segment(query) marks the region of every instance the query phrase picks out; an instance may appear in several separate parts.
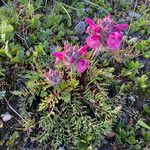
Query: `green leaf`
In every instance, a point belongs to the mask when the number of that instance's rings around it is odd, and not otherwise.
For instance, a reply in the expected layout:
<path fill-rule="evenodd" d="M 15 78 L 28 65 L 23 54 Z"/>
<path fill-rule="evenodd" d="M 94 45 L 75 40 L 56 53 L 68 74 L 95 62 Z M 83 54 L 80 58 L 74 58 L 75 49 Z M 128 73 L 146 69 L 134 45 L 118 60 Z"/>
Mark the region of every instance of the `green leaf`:
<path fill-rule="evenodd" d="M 1 32 L 5 33 L 8 32 L 12 32 L 14 28 L 12 27 L 14 26 L 8 25 L 8 23 L 4 20 L 3 20 L 0 27 L 1 31 Z"/>
<path fill-rule="evenodd" d="M 19 136 L 19 134 L 16 130 L 11 137 L 9 139 L 6 144 L 7 145 L 13 146 L 13 145 L 15 141 Z"/>
<path fill-rule="evenodd" d="M 9 51 L 8 46 L 8 42 L 7 40 L 5 47 L 5 53 L 9 58 L 13 58 L 12 57 Z"/>
<path fill-rule="evenodd" d="M 3 43 L 6 39 L 6 34 L 12 32 L 14 30 L 13 26 L 9 25 L 8 24 L 5 20 L 2 20 L 1 26 L 0 27 L 1 41 L 3 41 Z"/>
<path fill-rule="evenodd" d="M 31 15 L 32 16 L 34 12 L 34 9 L 33 4 L 29 3 L 28 3 L 26 11 L 26 14 L 30 16 Z"/>
<path fill-rule="evenodd" d="M 34 44 L 37 38 L 34 34 L 32 34 L 28 37 L 27 41 L 28 39 L 29 44 Z"/>
<path fill-rule="evenodd" d="M 148 129 L 149 130 L 150 130 L 150 126 L 149 126 L 141 119 L 139 120 L 138 120 L 137 124 L 138 124 L 144 128 Z"/>
<path fill-rule="evenodd" d="M 150 142 L 150 132 L 145 132 L 143 133 L 144 139 L 146 142 Z"/>
<path fill-rule="evenodd" d="M 132 145 L 137 143 L 137 140 L 132 136 L 130 136 L 127 140 L 129 144 L 131 144 Z"/>
<path fill-rule="evenodd" d="M 40 95 L 42 98 L 46 96 L 47 96 L 48 93 L 47 92 L 42 90 L 40 94 Z"/>
<path fill-rule="evenodd" d="M 80 140 L 79 140 L 77 144 L 78 150 L 87 150 L 88 145 L 86 141 L 82 139 Z"/>
<path fill-rule="evenodd" d="M 143 56 L 148 59 L 149 57 L 150 59 L 150 51 L 145 51 L 147 52 L 143 52 Z"/>
<path fill-rule="evenodd" d="M 66 102 L 69 102 L 71 99 L 71 93 L 69 92 L 63 92 L 61 95 L 63 100 Z"/>
<path fill-rule="evenodd" d="M 40 20 L 41 16 L 42 15 L 35 15 L 35 17 L 34 15 L 30 21 L 30 25 L 28 25 L 32 28 L 40 28 L 41 24 Z"/>
<path fill-rule="evenodd" d="M 144 104 L 143 106 L 144 112 L 149 113 L 150 113 L 150 108 L 148 104 Z"/>
<path fill-rule="evenodd" d="M 117 133 L 116 138 L 117 143 L 122 144 L 122 140 L 120 134 L 119 136 Z"/>
<path fill-rule="evenodd" d="M 11 91 L 12 94 L 17 96 L 21 96 L 22 94 L 22 92 L 20 91 L 15 90 L 17 91 Z"/>
<path fill-rule="evenodd" d="M 0 76 L 4 76 L 5 69 L 0 68 Z"/>
<path fill-rule="evenodd" d="M 121 137 L 121 139 L 125 140 L 125 139 L 128 135 L 126 131 L 124 129 L 120 128 L 119 130 L 119 134 Z"/>

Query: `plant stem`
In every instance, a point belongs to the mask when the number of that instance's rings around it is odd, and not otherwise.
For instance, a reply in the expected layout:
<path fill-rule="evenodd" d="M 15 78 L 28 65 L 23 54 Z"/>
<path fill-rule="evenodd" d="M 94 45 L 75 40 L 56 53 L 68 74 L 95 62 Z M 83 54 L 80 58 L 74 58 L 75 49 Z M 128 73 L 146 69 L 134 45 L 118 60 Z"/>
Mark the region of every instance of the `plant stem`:
<path fill-rule="evenodd" d="M 17 115 L 27 124 L 30 125 L 28 123 L 17 111 L 11 106 L 5 96 L 4 98 L 5 100 L 10 109 Z"/>

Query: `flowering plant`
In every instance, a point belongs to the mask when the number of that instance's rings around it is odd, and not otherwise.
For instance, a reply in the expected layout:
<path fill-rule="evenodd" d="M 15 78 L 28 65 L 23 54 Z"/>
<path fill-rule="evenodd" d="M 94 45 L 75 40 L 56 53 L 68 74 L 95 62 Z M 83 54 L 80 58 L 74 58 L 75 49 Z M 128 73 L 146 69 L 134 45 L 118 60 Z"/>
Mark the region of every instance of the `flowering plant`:
<path fill-rule="evenodd" d="M 55 57 L 55 61 L 54 64 L 56 65 L 59 63 L 61 63 L 61 67 L 64 67 L 68 69 L 68 70 L 75 69 L 78 73 L 82 73 L 86 71 L 88 69 L 89 65 L 89 59 L 88 61 L 85 57 L 87 53 L 87 48 L 97 49 L 103 47 L 108 47 L 109 50 L 114 51 L 118 50 L 120 47 L 122 39 L 122 31 L 127 28 L 128 28 L 128 24 L 116 24 L 114 20 L 112 19 L 110 15 L 109 15 L 102 19 L 98 19 L 97 25 L 93 20 L 89 19 L 91 18 L 86 18 L 85 21 L 89 26 L 87 27 L 86 32 L 86 33 L 90 35 L 86 38 L 86 45 L 82 46 L 83 47 L 68 45 L 70 44 L 64 44 L 64 48 L 63 51 L 59 52 L 54 52 L 53 55 Z M 60 82 L 60 78 L 57 72 L 51 69 L 43 75 L 45 76 L 45 77 L 48 82 L 51 81 L 52 85 L 58 84 Z"/>
<path fill-rule="evenodd" d="M 62 62 L 63 66 L 68 67 L 73 67 L 78 71 L 76 72 L 82 73 L 87 69 L 89 64 L 87 60 L 81 57 L 84 56 L 87 52 L 87 46 L 85 45 L 80 48 L 77 47 L 79 46 L 73 46 L 66 44 L 64 46 L 64 50 L 61 52 L 54 52 L 53 55 L 56 59 L 55 64 L 59 64 L 57 63 Z"/>
<path fill-rule="evenodd" d="M 102 46 L 108 46 L 108 47 L 111 51 L 115 51 L 118 50 L 121 44 L 122 38 L 122 31 L 127 28 L 128 28 L 128 25 L 126 24 L 116 24 L 113 19 L 112 20 L 110 15 L 109 15 L 102 19 L 98 19 L 98 20 L 97 24 L 93 23 L 95 22 L 89 18 L 87 18 L 86 17 L 85 22 L 89 25 L 86 31 L 89 35 L 86 39 L 86 42 L 89 47 L 93 49 L 96 49 L 101 47 Z"/>

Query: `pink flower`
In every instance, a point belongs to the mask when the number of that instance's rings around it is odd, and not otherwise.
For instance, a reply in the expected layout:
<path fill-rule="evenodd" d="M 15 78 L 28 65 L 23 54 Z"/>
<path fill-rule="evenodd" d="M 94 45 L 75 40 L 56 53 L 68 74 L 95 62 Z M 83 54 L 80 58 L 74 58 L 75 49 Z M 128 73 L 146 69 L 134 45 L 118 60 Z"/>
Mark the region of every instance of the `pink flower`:
<path fill-rule="evenodd" d="M 114 26 L 114 31 L 122 31 L 127 28 L 128 28 L 128 24 L 117 24 L 115 25 Z"/>
<path fill-rule="evenodd" d="M 85 46 L 82 46 L 79 50 L 80 53 L 84 55 L 87 53 L 87 45 L 83 45 Z"/>
<path fill-rule="evenodd" d="M 96 49 L 100 47 L 101 46 L 109 46 L 110 50 L 114 50 L 113 51 L 119 48 L 122 40 L 122 31 L 127 28 L 128 28 L 128 25 L 126 24 L 115 24 L 114 20 L 110 17 L 112 16 L 110 14 L 102 19 L 98 19 L 98 21 L 96 25 L 90 18 L 86 18 L 85 21 L 89 26 L 87 28 L 86 33 L 90 34 L 89 35 L 86 39 L 86 42 L 89 47 L 93 49 Z"/>
<path fill-rule="evenodd" d="M 87 60 L 85 59 L 79 59 L 75 67 L 76 67 L 77 72 L 82 73 L 88 68 L 89 64 Z"/>
<path fill-rule="evenodd" d="M 111 34 L 110 32 L 109 38 L 108 36 L 107 43 L 108 45 L 111 50 L 114 51 L 118 49 L 119 49 L 122 39 L 122 33 L 120 32 L 112 32 Z"/>
<path fill-rule="evenodd" d="M 57 64 L 61 61 L 62 61 L 65 54 L 64 52 L 54 52 L 53 55 L 56 59 L 55 64 Z"/>
<path fill-rule="evenodd" d="M 100 43 L 99 36 L 96 34 L 92 34 L 94 35 L 91 35 L 86 38 L 86 42 L 89 47 L 95 49 L 99 48 L 101 44 Z"/>
<path fill-rule="evenodd" d="M 76 68 L 78 72 L 82 73 L 83 72 L 87 69 L 88 65 L 88 63 L 85 59 L 81 59 L 81 56 L 86 54 L 87 52 L 87 45 L 85 45 L 80 48 L 77 46 L 73 46 L 66 44 L 64 46 L 64 51 L 60 52 L 57 52 L 53 53 L 53 55 L 56 59 L 55 64 L 57 64 L 61 61 L 63 66 L 68 67 L 72 67 L 72 66 Z"/>
<path fill-rule="evenodd" d="M 92 19 L 88 18 L 87 19 L 86 17 L 85 22 L 89 24 L 89 26 L 86 31 L 86 33 L 89 33 L 92 29 L 94 31 L 97 27 L 97 26 Z"/>

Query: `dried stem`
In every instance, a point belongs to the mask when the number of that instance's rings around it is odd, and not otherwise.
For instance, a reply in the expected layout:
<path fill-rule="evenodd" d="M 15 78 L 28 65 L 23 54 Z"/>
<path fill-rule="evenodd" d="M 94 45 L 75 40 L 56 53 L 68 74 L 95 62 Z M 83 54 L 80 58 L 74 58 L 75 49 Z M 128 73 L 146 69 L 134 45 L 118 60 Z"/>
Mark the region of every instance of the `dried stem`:
<path fill-rule="evenodd" d="M 28 123 L 17 111 L 11 106 L 5 96 L 4 98 L 5 100 L 10 109 L 18 116 L 27 124 L 30 125 Z"/>

